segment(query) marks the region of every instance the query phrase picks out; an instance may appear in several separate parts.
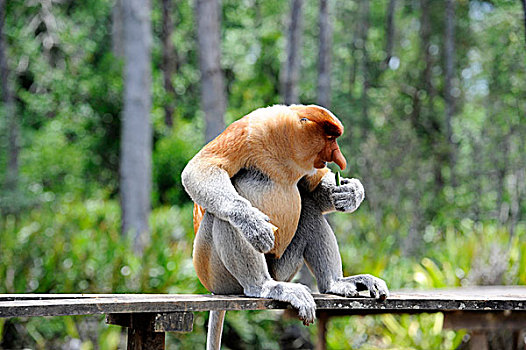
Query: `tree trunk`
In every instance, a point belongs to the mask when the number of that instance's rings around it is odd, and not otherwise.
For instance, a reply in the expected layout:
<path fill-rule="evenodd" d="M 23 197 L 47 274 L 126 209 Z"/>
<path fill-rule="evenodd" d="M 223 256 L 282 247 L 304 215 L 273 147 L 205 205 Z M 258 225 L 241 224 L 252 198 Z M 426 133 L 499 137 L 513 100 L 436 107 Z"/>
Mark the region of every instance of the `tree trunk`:
<path fill-rule="evenodd" d="M 123 0 L 116 0 L 112 10 L 112 52 L 114 56 L 120 58 L 124 58 L 125 53 L 124 50 L 124 38 L 125 34 L 124 32 L 123 5 Z"/>
<path fill-rule="evenodd" d="M 525 43 L 526 41 L 526 0 L 522 0 L 521 3 L 522 1 L 523 11 L 523 18 L 525 33 Z"/>
<path fill-rule="evenodd" d="M 447 158 L 449 162 L 449 166 L 451 174 L 451 183 L 454 187 L 456 184 L 454 173 L 455 163 L 455 146 L 452 135 L 452 121 L 455 111 L 455 100 L 452 92 L 453 86 L 453 81 L 455 73 L 455 30 L 455 7 L 454 0 L 446 0 L 445 19 L 445 82 L 444 87 L 445 97 L 446 123 L 445 127 L 448 144 Z"/>
<path fill-rule="evenodd" d="M 319 44 L 318 67 L 317 98 L 317 104 L 330 109 L 331 101 L 331 69 L 332 47 L 332 37 L 331 0 L 320 0 L 319 19 Z"/>
<path fill-rule="evenodd" d="M 425 67 L 424 68 L 423 77 L 424 87 L 429 96 L 429 103 L 432 104 L 433 103 L 433 99 L 436 94 L 434 86 L 432 82 L 432 73 L 433 59 L 430 51 L 431 45 L 431 25 L 430 10 L 431 0 L 421 0 L 421 7 L 422 11 L 421 16 L 421 27 L 420 31 L 421 39 L 422 46 L 421 46 L 424 58 Z"/>
<path fill-rule="evenodd" d="M 175 97 L 175 92 L 171 78 L 175 71 L 175 66 L 176 60 L 175 49 L 172 40 L 172 36 L 174 24 L 173 22 L 172 15 L 173 8 L 172 3 L 173 0 L 162 0 L 162 30 L 161 34 L 162 44 L 162 60 L 163 82 L 166 95 L 166 99 L 164 107 L 165 113 L 165 123 L 169 128 L 173 128 L 174 101 Z"/>
<path fill-rule="evenodd" d="M 434 163 L 433 168 L 435 183 L 434 189 L 437 197 L 444 187 L 444 180 L 442 174 L 442 166 L 445 160 L 442 142 L 443 138 L 441 134 L 443 130 L 441 123 L 437 121 L 434 108 L 434 99 L 437 93 L 433 82 L 432 71 L 434 59 L 431 53 L 431 36 L 432 32 L 431 23 L 431 0 L 421 0 L 421 27 L 420 31 L 421 39 L 421 48 L 425 63 L 422 79 L 423 88 L 427 93 L 427 103 L 422 105 L 422 111 L 424 115 L 420 116 L 420 122 L 425 133 L 425 137 L 424 142 L 426 142 L 430 149 L 430 155 L 434 157 Z"/>
<path fill-rule="evenodd" d="M 5 0 L 0 0 L 0 76 L 2 92 L 2 100 L 4 112 L 7 121 L 8 145 L 8 155 L 7 170 L 4 185 L 7 190 L 15 190 L 18 184 L 19 160 L 19 130 L 18 121 L 16 116 L 14 96 L 11 87 L 10 73 L 8 65 L 7 54 L 7 43 L 4 32 L 5 26 L 5 4 Z"/>
<path fill-rule="evenodd" d="M 389 3 L 387 13 L 386 39 L 386 50 L 385 67 L 387 67 L 391 58 L 393 54 L 395 32 L 394 15 L 396 7 L 396 0 L 390 0 Z"/>
<path fill-rule="evenodd" d="M 199 54 L 201 77 L 202 108 L 205 115 L 205 136 L 207 142 L 216 137 L 225 127 L 224 115 L 226 107 L 226 102 L 224 80 L 220 64 L 221 53 L 220 48 L 220 35 L 221 25 L 220 4 L 218 0 L 196 0 L 196 19 L 198 32 Z"/>
<path fill-rule="evenodd" d="M 122 232 L 133 236 L 135 251 L 140 254 L 149 238 L 148 216 L 150 212 L 151 175 L 152 130 L 150 121 L 151 101 L 151 44 L 152 40 L 150 12 L 150 5 L 148 0 L 127 0 L 122 3 L 125 38 L 124 42 L 125 56 L 124 89 L 124 107 L 122 119 L 121 154 L 120 174 L 121 184 Z"/>
<path fill-rule="evenodd" d="M 286 61 L 284 62 L 281 74 L 282 96 L 283 102 L 288 105 L 290 104 L 299 103 L 298 85 L 301 62 L 302 32 L 302 12 L 303 0 L 291 0 L 289 22 L 288 28 L 286 50 L 287 50 Z"/>
<path fill-rule="evenodd" d="M 362 47 L 362 71 L 363 77 L 361 101 L 363 123 L 362 136 L 362 140 L 365 141 L 367 137 L 371 124 L 369 116 L 368 92 L 370 85 L 370 75 L 369 58 L 367 48 L 368 33 L 370 24 L 369 20 L 370 12 L 370 7 L 369 0 L 361 0 L 361 11 L 362 23 L 360 35 L 360 39 Z"/>

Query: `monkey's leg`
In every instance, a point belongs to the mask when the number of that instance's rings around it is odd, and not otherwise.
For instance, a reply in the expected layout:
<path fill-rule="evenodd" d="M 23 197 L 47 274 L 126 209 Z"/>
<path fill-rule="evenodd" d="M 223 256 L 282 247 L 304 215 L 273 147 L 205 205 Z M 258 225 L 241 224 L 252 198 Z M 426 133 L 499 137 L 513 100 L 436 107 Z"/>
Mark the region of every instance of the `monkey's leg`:
<path fill-rule="evenodd" d="M 270 254 L 265 255 L 268 267 L 268 270 L 272 278 L 278 281 L 285 281 L 289 282 L 295 276 L 302 266 L 304 259 L 303 257 L 307 240 L 304 239 L 296 234 L 283 254 L 279 259 Z"/>
<path fill-rule="evenodd" d="M 306 286 L 296 283 L 279 282 L 272 279 L 268 271 L 267 263 L 263 254 L 256 251 L 246 238 L 227 222 L 217 218 L 215 218 L 212 229 L 214 253 L 218 255 L 223 265 L 242 287 L 244 294 L 248 296 L 269 298 L 290 303 L 294 307 L 298 309 L 299 316 L 305 324 L 313 323 L 315 317 L 315 302 L 309 290 Z"/>
<path fill-rule="evenodd" d="M 336 238 L 330 226 L 324 217 L 315 201 L 308 195 L 302 196 L 302 212 L 295 238 L 301 241 L 305 241 L 304 258 L 308 266 L 315 276 L 320 292 L 325 293 L 329 293 L 346 296 L 356 296 L 360 290 L 368 290 L 373 298 L 385 298 L 389 293 L 386 285 L 384 281 L 376 277 L 367 274 L 347 277 L 343 277 L 341 259 Z"/>

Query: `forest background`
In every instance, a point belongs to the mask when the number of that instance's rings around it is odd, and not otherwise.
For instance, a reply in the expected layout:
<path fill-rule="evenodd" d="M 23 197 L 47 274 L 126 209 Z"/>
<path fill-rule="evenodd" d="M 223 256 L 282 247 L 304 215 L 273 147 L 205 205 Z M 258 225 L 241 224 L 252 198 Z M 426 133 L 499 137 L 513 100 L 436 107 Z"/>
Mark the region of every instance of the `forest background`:
<path fill-rule="evenodd" d="M 339 239 L 345 274 L 370 273 L 384 278 L 392 289 L 526 283 L 526 2 L 509 0 L 356 0 L 352 1 L 206 0 L 84 0 L 1 0 L 0 65 L 2 97 L 0 127 L 0 293 L 205 293 L 194 272 L 191 260 L 192 241 L 191 204 L 181 185 L 180 174 L 187 161 L 226 125 L 256 108 L 279 103 L 316 103 L 328 107 L 342 120 L 347 130 L 339 143 L 350 164 L 343 176 L 360 178 L 366 189 L 366 200 L 355 214 L 333 214 L 329 217 Z M 455 348 L 470 339 L 463 331 L 442 330 L 442 314 L 394 316 L 390 315 L 333 319 L 329 325 L 328 342 L 329 348 Z M 118 327 L 104 325 L 103 317 L 0 319 L 0 348 L 116 349 L 125 337 Z M 309 349 L 316 333 L 315 327 L 303 328 L 297 320 L 283 320 L 279 312 L 228 312 L 223 345 L 232 349 L 273 349 L 293 345 Z M 206 313 L 196 315 L 194 333 L 168 336 L 168 345 L 185 349 L 204 348 Z"/>

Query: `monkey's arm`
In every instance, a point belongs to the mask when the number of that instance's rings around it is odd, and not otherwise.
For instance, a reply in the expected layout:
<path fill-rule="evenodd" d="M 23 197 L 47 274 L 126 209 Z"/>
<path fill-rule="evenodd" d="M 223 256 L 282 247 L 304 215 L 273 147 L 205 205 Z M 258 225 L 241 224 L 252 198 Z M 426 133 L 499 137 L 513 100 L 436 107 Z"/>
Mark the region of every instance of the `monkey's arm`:
<path fill-rule="evenodd" d="M 318 205 L 323 214 L 334 211 L 351 212 L 355 211 L 359 206 L 365 197 L 365 193 L 362 183 L 357 179 L 342 178 L 340 187 L 336 185 L 335 174 L 327 170 L 317 185 L 310 191 L 308 189 L 313 187 L 313 182 L 320 174 L 310 177 L 306 177 L 300 181 L 299 185 L 301 190 L 311 192 L 311 196 Z"/>
<path fill-rule="evenodd" d="M 198 204 L 215 216 L 220 219 L 228 222 L 244 235 L 256 250 L 263 253 L 268 252 L 274 246 L 274 234 L 268 217 L 259 210 L 252 206 L 250 202 L 239 195 L 235 189 L 231 182 L 229 173 L 215 162 L 198 153 L 187 165 L 182 173 L 182 182 L 185 189 L 194 202 Z M 229 169 L 230 171 L 234 172 L 237 170 Z"/>

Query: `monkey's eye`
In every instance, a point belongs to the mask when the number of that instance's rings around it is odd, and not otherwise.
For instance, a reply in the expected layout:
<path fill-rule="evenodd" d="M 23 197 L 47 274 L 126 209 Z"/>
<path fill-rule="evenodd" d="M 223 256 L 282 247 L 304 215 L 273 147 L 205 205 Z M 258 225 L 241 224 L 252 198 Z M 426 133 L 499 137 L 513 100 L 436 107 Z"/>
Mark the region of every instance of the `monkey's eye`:
<path fill-rule="evenodd" d="M 300 122 L 304 123 L 310 120 L 306 118 L 302 118 L 301 117 Z"/>

